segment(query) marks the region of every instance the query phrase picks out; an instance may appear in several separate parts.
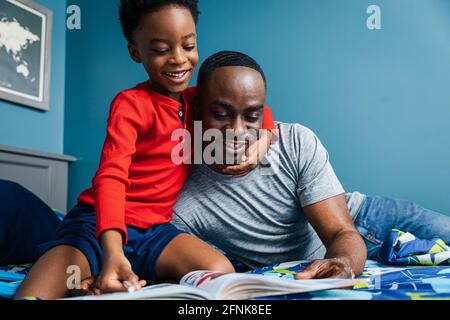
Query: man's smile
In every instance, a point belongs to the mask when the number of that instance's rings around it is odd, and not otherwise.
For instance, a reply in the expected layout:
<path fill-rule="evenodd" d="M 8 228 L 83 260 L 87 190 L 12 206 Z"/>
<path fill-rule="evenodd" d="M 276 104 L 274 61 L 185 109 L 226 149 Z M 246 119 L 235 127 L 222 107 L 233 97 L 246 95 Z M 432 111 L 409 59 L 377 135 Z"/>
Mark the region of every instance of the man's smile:
<path fill-rule="evenodd" d="M 225 150 L 227 154 L 232 154 L 237 155 L 242 153 L 246 150 L 248 143 L 245 141 L 236 141 L 230 140 L 228 141 L 224 141 Z"/>

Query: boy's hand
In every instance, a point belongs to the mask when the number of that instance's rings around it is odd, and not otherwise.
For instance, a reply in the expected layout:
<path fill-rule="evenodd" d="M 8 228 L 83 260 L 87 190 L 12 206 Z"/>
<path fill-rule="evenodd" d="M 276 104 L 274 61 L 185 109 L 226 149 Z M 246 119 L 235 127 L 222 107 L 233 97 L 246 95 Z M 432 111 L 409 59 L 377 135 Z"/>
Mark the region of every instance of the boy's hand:
<path fill-rule="evenodd" d="M 95 277 L 89 277 L 81 282 L 80 289 L 78 290 L 73 290 L 69 293 L 71 297 L 84 296 L 93 296 L 100 295 L 101 293 L 99 289 L 95 287 Z"/>
<path fill-rule="evenodd" d="M 124 286 L 124 282 L 128 282 L 132 287 L 134 291 L 139 290 L 146 285 L 146 281 L 142 280 L 140 281 L 138 276 L 133 271 L 130 263 L 124 254 L 118 253 L 109 256 L 105 256 L 104 267 L 100 274 L 95 281 L 95 288 L 98 289 L 101 294 L 119 292 L 126 292 L 129 290 Z"/>
<path fill-rule="evenodd" d="M 112 271 L 106 271 L 106 267 L 97 278 L 93 277 L 90 277 L 82 281 L 80 290 L 74 290 L 71 292 L 71 296 L 94 296 L 107 293 L 120 292 L 124 292 L 128 290 L 120 279 L 129 279 L 127 280 L 122 280 L 131 284 L 135 282 L 134 291 L 139 290 L 146 285 L 146 281 L 138 281 L 138 277 L 131 271 L 131 267 L 126 257 L 122 256 L 126 261 L 121 262 L 125 265 L 123 269 L 118 265 L 119 272 L 114 272 L 115 267 L 108 267 L 108 269 L 114 270 Z M 128 276 L 121 276 L 122 273 Z M 117 259 L 122 259 L 121 257 L 117 257 Z M 106 266 L 106 260 L 105 262 L 105 268 Z M 111 263 L 115 265 L 115 262 Z"/>
<path fill-rule="evenodd" d="M 261 134 L 257 142 L 250 146 L 246 152 L 242 159 L 242 163 L 238 165 L 228 167 L 223 170 L 223 173 L 232 175 L 237 178 L 241 177 L 246 175 L 257 167 L 262 161 L 268 152 L 271 145 L 272 133 L 268 130 L 261 130 Z"/>
<path fill-rule="evenodd" d="M 126 281 L 134 291 L 139 290 L 147 284 L 144 280 L 140 281 L 137 275 L 133 271 L 130 263 L 123 252 L 122 235 L 118 230 L 109 230 L 104 232 L 101 237 L 101 243 L 103 248 L 104 262 L 103 270 L 95 280 L 93 287 L 90 291 L 96 294 L 100 293 L 101 294 L 119 292 L 125 292 L 129 290 L 124 284 Z M 88 287 L 92 287 L 92 281 L 90 286 L 88 281 L 86 282 Z"/>

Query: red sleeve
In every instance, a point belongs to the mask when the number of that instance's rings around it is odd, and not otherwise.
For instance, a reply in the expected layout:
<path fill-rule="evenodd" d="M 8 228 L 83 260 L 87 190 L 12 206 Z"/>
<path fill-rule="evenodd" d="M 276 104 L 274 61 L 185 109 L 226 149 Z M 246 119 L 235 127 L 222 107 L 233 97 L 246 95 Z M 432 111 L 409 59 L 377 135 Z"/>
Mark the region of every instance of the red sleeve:
<path fill-rule="evenodd" d="M 97 217 L 96 232 L 97 239 L 100 239 L 102 233 L 108 230 L 116 229 L 122 233 L 124 245 L 128 242 L 128 236 L 125 221 L 125 210 L 126 190 L 129 186 L 129 168 L 131 164 L 131 157 L 136 151 L 136 142 L 139 136 L 148 123 L 146 115 L 141 111 L 137 102 L 133 95 L 125 93 L 121 93 L 114 100 L 112 104 L 107 127 L 107 134 L 101 156 L 99 168 L 93 182 L 96 216 Z"/>
<path fill-rule="evenodd" d="M 278 139 L 278 130 L 276 130 L 275 125 L 275 124 L 272 112 L 269 106 L 265 105 L 263 119 L 262 129 L 270 130 L 272 133 L 272 143 L 275 143 Z"/>
<path fill-rule="evenodd" d="M 267 130 L 271 130 L 275 129 L 275 125 L 273 115 L 271 109 L 268 107 L 270 106 L 265 105 L 263 119 L 262 128 Z"/>

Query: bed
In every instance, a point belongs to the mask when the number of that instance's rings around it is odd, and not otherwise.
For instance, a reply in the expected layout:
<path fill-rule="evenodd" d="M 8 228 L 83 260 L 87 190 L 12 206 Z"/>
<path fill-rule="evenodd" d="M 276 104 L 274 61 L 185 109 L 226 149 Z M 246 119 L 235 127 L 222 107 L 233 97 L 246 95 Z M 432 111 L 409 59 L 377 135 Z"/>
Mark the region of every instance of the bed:
<path fill-rule="evenodd" d="M 450 300 L 450 266 L 430 267 L 418 267 L 386 266 L 373 261 L 368 261 L 364 273 L 360 278 L 368 279 L 368 284 L 360 285 L 351 290 L 332 290 L 320 292 L 285 296 L 264 298 L 264 300 Z M 0 299 L 11 299 L 32 265 L 22 265 L 20 266 L 8 266 L 0 267 Z M 268 277 L 279 277 L 292 279 L 294 273 L 301 270 L 307 266 L 309 262 L 292 262 L 251 271 L 250 273 L 262 274 Z"/>
<path fill-rule="evenodd" d="M 77 159 L 71 156 L 60 155 L 29 150 L 0 145 L 0 180 L 5 180 L 18 183 L 36 195 L 49 206 L 57 209 L 63 212 L 67 212 L 68 182 L 68 173 L 69 165 L 77 161 Z"/>
<path fill-rule="evenodd" d="M 370 280 L 368 285 L 358 287 L 353 290 L 339 290 L 320 292 L 312 294 L 291 295 L 284 297 L 273 297 L 268 299 L 306 300 L 317 299 L 372 300 L 415 300 L 450 299 L 450 266 L 432 267 L 411 267 L 382 265 L 374 261 L 369 261 L 362 276 Z M 66 213 L 68 170 L 69 164 L 77 160 L 71 157 L 49 154 L 0 146 L 0 179 L 9 180 L 19 183 L 34 193 L 51 207 Z M 11 299 L 32 265 L 13 265 L 11 266 L 0 266 L 0 299 Z M 305 262 L 294 262 L 255 270 L 251 272 L 271 277 L 277 277 L 292 278 L 294 273 L 303 269 L 309 263 Z M 236 270 L 242 270 L 239 265 Z M 63 218 L 60 213 L 59 218 Z"/>
<path fill-rule="evenodd" d="M 352 290 L 332 290 L 308 294 L 303 294 L 271 298 L 277 300 L 387 300 L 450 300 L 450 266 L 443 266 L 433 267 L 423 266 L 417 267 L 395 266 L 389 266 L 381 264 L 375 261 L 367 261 L 363 275 L 359 278 L 369 279 L 367 285 L 361 285 L 356 287 Z M 265 268 L 261 270 L 256 270 L 255 273 L 262 273 L 267 276 L 274 276 L 292 278 L 292 273 L 301 270 L 307 266 L 308 262 L 298 263 L 295 262 L 277 266 Z"/>

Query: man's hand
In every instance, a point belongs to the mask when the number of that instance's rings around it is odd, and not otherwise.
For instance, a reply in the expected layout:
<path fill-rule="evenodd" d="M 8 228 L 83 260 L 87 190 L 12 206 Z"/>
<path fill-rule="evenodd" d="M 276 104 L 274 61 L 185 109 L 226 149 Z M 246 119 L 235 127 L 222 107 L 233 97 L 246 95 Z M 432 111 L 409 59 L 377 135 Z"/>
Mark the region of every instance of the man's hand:
<path fill-rule="evenodd" d="M 324 260 L 320 260 L 314 263 L 303 273 L 299 275 L 299 279 L 324 278 L 340 277 L 349 278 L 354 274 L 358 276 L 363 272 L 367 256 L 367 250 L 364 241 L 358 231 L 355 227 L 347 206 L 345 194 L 337 196 L 303 208 L 303 212 L 309 222 L 317 233 L 327 250 Z"/>
<path fill-rule="evenodd" d="M 225 168 L 223 171 L 224 174 L 228 174 L 238 178 L 246 175 L 257 167 L 263 160 L 270 148 L 271 144 L 272 136 L 272 132 L 268 130 L 261 130 L 261 134 L 257 142 L 251 145 L 243 156 L 242 159 L 242 163 L 238 165 Z"/>
<path fill-rule="evenodd" d="M 317 260 L 310 264 L 306 269 L 301 272 L 296 274 L 294 279 L 298 280 L 323 279 L 338 278 L 345 279 L 350 278 L 354 278 L 355 276 L 348 262 L 345 261 L 345 259 L 336 258 L 336 259 Z"/>

